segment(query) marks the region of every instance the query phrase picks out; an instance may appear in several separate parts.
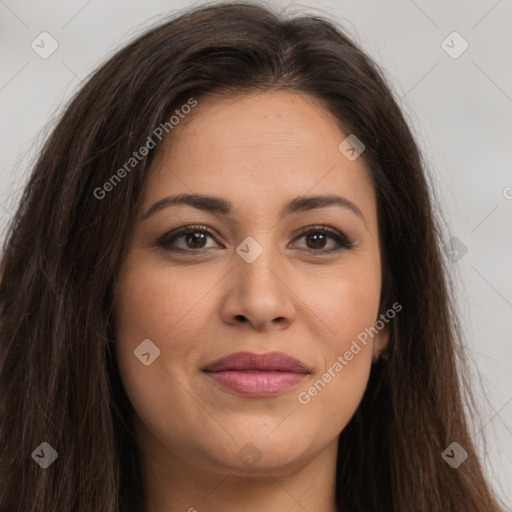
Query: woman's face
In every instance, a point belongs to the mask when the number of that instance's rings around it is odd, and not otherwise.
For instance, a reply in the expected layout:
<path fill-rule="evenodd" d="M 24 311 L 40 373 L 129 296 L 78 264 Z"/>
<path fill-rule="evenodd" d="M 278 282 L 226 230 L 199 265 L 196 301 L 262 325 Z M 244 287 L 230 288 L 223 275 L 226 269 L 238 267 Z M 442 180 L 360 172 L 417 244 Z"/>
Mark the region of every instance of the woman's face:
<path fill-rule="evenodd" d="M 123 384 L 136 412 L 137 441 L 143 453 L 153 461 L 242 474 L 272 469 L 274 473 L 306 463 L 325 449 L 335 458 L 337 438 L 358 407 L 368 381 L 371 364 L 388 340 L 387 325 L 371 338 L 366 330 L 378 320 L 381 273 L 375 196 L 363 160 L 338 147 L 349 134 L 341 131 L 331 116 L 312 97 L 288 92 L 265 92 L 232 99 L 206 98 L 172 130 L 145 185 L 142 206 L 119 278 L 115 295 L 116 347 Z M 162 203 L 143 219 L 152 206 L 164 198 L 186 194 L 211 197 L 184 202 Z M 166 235 L 187 226 L 195 226 L 190 234 Z M 233 354 L 239 355 L 215 365 L 211 363 Z M 314 200 L 325 196 L 342 198 L 335 201 Z M 256 358 L 250 354 L 271 356 Z"/>

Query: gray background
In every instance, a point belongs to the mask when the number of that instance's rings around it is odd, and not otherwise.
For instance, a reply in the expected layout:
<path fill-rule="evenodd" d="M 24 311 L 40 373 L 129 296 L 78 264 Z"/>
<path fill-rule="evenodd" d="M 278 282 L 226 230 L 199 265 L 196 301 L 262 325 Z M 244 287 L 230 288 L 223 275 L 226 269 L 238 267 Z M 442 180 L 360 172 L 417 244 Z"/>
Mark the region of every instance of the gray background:
<path fill-rule="evenodd" d="M 480 398 L 480 419 L 470 430 L 483 456 L 489 476 L 503 502 L 511 508 L 512 456 L 512 221 L 512 29 L 512 0 L 435 1 L 415 0 L 377 1 L 331 0 L 322 2 L 276 2 L 294 12 L 313 11 L 338 21 L 384 69 L 416 134 L 433 175 L 433 187 L 441 213 L 446 220 L 445 242 L 456 236 L 452 268 L 457 284 L 458 302 L 474 373 L 475 390 Z M 79 0 L 34 2 L 26 0 L 0 0 L 0 48 L 2 65 L 0 69 L 0 231 L 3 240 L 5 227 L 12 217 L 31 165 L 52 122 L 65 106 L 65 102 L 94 68 L 121 46 L 172 11 L 197 4 L 189 1 L 128 0 L 122 1 Z M 30 47 L 42 31 L 50 33 L 60 46 L 45 60 Z M 452 58 L 442 46 L 453 53 L 462 50 L 462 41 L 448 35 L 458 31 L 470 47 L 457 58 Z"/>

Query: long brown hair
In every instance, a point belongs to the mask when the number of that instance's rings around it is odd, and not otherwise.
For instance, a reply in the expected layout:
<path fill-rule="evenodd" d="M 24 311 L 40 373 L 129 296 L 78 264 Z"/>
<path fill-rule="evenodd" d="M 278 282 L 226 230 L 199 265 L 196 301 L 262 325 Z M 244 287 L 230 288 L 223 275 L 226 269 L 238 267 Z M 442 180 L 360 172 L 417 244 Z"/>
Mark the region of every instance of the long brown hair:
<path fill-rule="evenodd" d="M 94 73 L 70 103 L 42 149 L 5 239 L 0 269 L 0 509 L 19 512 L 90 511 L 141 511 L 145 499 L 132 429 L 133 410 L 121 384 L 113 343 L 113 299 L 117 274 L 123 259 L 146 177 L 157 150 L 150 151 L 117 181 L 104 186 L 159 126 L 192 97 L 199 101 L 209 93 L 238 94 L 275 89 L 304 92 L 319 99 L 347 131 L 356 135 L 367 146 L 363 155 L 375 187 L 384 267 L 381 306 L 383 311 L 397 301 L 404 309 L 393 321 L 386 359 L 374 364 L 363 400 L 339 439 L 336 498 L 340 511 L 498 512 L 498 503 L 486 481 L 469 435 L 465 407 L 470 405 L 460 334 L 442 252 L 439 225 L 434 215 L 425 166 L 413 136 L 379 68 L 337 26 L 320 16 L 289 17 L 254 3 L 219 3 L 179 13 L 124 47 Z M 470 455 L 456 470 L 440 454 L 455 440 Z M 35 450 L 49 450 L 44 441 L 59 453 L 55 462 L 45 469 L 36 463 Z"/>

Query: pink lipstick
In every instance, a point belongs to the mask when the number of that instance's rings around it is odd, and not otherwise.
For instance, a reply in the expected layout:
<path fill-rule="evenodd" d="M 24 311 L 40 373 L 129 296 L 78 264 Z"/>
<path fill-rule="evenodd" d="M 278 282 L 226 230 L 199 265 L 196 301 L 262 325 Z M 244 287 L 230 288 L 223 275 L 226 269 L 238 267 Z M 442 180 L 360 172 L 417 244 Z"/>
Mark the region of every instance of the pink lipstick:
<path fill-rule="evenodd" d="M 272 352 L 264 354 L 259 354 L 247 352 L 238 352 L 217 360 L 205 366 L 203 370 L 212 380 L 225 389 L 241 395 L 256 397 L 262 397 L 275 395 L 281 393 L 298 384 L 310 373 L 305 365 L 301 361 L 279 352 Z"/>

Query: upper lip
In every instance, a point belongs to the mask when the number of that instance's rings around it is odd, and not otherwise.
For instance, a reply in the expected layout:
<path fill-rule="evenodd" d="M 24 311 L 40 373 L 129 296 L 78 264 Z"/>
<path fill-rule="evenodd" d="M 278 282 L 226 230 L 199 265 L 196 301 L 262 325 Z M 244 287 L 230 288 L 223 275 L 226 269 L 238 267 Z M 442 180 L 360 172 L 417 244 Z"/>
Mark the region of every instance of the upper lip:
<path fill-rule="evenodd" d="M 203 368 L 204 372 L 238 371 L 249 370 L 260 371 L 278 371 L 307 374 L 309 372 L 305 364 L 300 361 L 281 352 L 272 352 L 263 354 L 259 354 L 250 352 L 237 352 L 221 358 L 210 363 Z"/>

